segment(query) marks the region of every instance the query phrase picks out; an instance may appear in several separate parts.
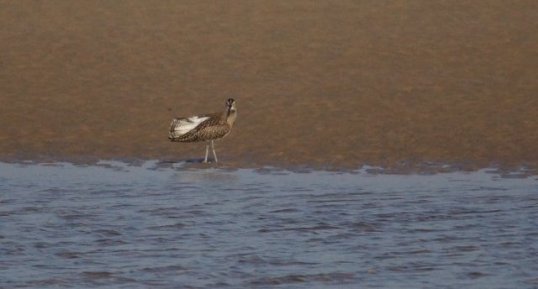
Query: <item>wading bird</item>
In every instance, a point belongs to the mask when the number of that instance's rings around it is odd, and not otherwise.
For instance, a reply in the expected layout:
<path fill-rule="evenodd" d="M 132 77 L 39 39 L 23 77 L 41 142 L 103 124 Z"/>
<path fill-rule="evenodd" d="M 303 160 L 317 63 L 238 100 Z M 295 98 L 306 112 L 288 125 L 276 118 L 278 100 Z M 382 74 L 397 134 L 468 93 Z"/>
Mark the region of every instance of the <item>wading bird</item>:
<path fill-rule="evenodd" d="M 197 115 L 185 118 L 183 117 L 178 117 L 173 119 L 170 126 L 169 137 L 170 141 L 175 142 L 206 142 L 206 151 L 204 160 L 204 164 L 208 162 L 209 145 L 211 146 L 215 163 L 218 162 L 217 156 L 214 147 L 214 140 L 222 138 L 230 133 L 237 116 L 237 112 L 234 99 L 229 98 L 226 102 L 224 111 L 209 114 Z"/>

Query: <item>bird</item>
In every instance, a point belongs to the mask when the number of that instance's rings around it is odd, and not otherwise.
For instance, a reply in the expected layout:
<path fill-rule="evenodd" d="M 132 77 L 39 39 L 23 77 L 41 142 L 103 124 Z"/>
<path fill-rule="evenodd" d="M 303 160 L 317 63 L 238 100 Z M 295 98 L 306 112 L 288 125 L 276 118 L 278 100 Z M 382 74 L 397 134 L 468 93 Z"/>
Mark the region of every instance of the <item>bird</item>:
<path fill-rule="evenodd" d="M 169 140 L 173 142 L 206 142 L 206 149 L 204 163 L 208 163 L 209 146 L 211 146 L 214 160 L 216 164 L 218 161 L 214 146 L 214 141 L 223 138 L 229 134 L 237 117 L 236 101 L 232 98 L 228 98 L 225 103 L 225 110 L 222 112 L 218 112 L 207 114 L 196 115 L 188 117 L 177 117 L 173 119 L 170 125 L 169 136 Z"/>

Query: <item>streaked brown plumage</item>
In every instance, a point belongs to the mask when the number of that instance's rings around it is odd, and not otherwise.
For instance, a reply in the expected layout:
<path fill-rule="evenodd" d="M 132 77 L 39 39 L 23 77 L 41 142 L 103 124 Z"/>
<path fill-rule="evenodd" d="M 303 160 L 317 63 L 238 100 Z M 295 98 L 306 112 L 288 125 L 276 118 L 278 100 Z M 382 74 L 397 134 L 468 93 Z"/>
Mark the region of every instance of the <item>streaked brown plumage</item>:
<path fill-rule="evenodd" d="M 213 141 L 224 137 L 230 133 L 237 116 L 237 112 L 234 99 L 231 98 L 226 101 L 226 108 L 223 112 L 192 116 L 187 118 L 183 117 L 179 117 L 172 120 L 170 127 L 169 136 L 170 141 L 175 142 L 196 142 L 207 141 L 205 158 L 203 162 L 207 162 L 208 158 L 209 145 L 211 145 L 215 162 L 218 162 L 214 147 Z"/>

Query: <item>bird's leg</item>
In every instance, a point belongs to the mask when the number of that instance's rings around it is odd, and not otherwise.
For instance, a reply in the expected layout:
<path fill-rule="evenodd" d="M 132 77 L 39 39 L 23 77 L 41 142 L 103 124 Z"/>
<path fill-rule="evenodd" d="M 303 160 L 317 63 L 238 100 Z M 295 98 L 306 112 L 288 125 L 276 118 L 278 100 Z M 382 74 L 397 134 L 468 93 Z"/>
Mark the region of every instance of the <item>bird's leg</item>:
<path fill-rule="evenodd" d="M 216 164 L 218 161 L 217 157 L 214 146 L 214 142 L 215 141 L 211 140 L 211 145 L 214 158 Z"/>
<path fill-rule="evenodd" d="M 209 145 L 209 141 L 206 145 L 206 150 L 205 154 L 204 163 L 207 163 L 208 161 Z"/>

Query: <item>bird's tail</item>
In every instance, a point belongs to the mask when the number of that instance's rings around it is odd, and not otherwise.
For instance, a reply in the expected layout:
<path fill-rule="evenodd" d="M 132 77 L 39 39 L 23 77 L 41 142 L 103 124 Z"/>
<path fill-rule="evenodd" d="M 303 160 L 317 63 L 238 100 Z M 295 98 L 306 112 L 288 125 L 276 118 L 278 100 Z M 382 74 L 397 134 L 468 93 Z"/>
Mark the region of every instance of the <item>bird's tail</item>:
<path fill-rule="evenodd" d="M 202 123 L 206 120 L 210 118 L 209 116 L 194 116 L 186 118 L 176 118 L 172 120 L 170 127 L 169 135 L 169 139 L 173 141 L 178 141 L 178 139 L 192 131 L 196 129 L 196 127 Z"/>
<path fill-rule="evenodd" d="M 177 137 L 181 136 L 176 134 L 176 128 L 179 124 L 179 120 L 178 118 L 174 118 L 171 123 L 170 126 L 169 131 L 169 135 L 168 137 L 170 141 L 175 141 Z"/>

